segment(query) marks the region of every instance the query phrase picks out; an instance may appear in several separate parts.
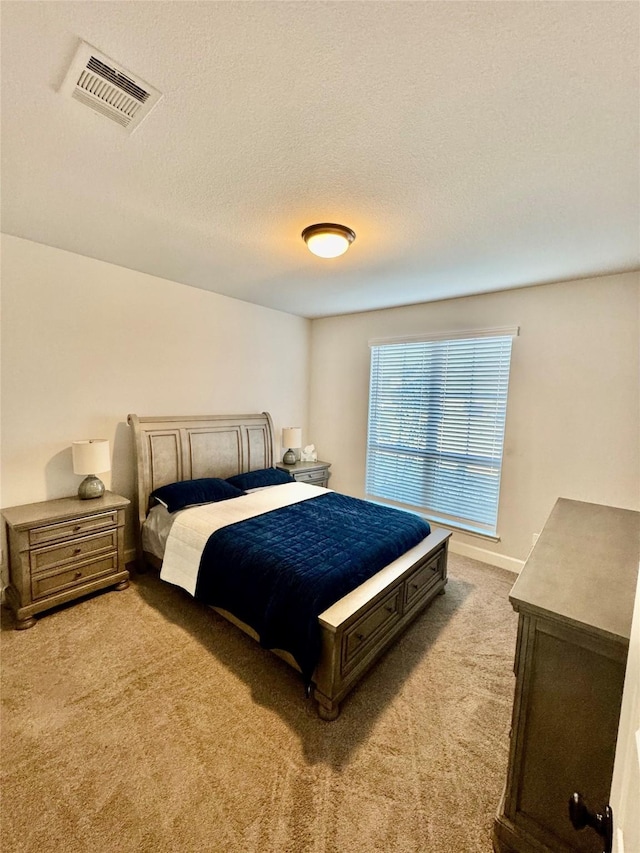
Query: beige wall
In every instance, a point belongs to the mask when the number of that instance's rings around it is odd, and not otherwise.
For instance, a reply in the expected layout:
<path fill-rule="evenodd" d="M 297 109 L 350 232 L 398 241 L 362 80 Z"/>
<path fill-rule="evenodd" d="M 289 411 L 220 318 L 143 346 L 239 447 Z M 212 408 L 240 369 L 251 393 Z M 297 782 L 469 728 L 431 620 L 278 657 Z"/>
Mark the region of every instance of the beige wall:
<path fill-rule="evenodd" d="M 75 438 L 102 437 L 111 441 L 112 471 L 102 478 L 108 487 L 131 498 L 134 490 L 133 446 L 126 418 L 131 411 L 143 415 L 253 412 L 267 410 L 272 414 L 278 442 L 282 425 L 301 425 L 307 435 L 309 321 L 95 260 L 5 235 L 2 239 L 2 405 L 1 506 L 9 506 L 73 494 L 82 478 L 72 473 L 70 444 Z M 127 542 L 131 543 L 131 514 Z"/>
<path fill-rule="evenodd" d="M 638 330 L 640 275 L 636 273 L 310 321 L 12 237 L 2 236 L 2 314 L 1 505 L 6 506 L 72 494 L 81 479 L 72 473 L 70 443 L 78 437 L 107 437 L 112 443 L 113 471 L 102 478 L 114 490 L 131 497 L 134 489 L 132 444 L 126 413 L 152 414 L 272 411 L 277 437 L 283 424 L 301 424 L 304 442 L 314 441 L 321 457 L 332 462 L 332 487 L 363 496 L 366 443 L 370 338 L 517 324 L 522 332 L 514 343 L 499 524 L 500 544 L 456 534 L 456 548 L 513 568 L 527 555 L 533 533 L 540 530 L 557 496 L 640 509 Z"/>
<path fill-rule="evenodd" d="M 368 405 L 369 339 L 440 331 L 520 325 L 520 336 L 514 340 L 498 528 L 500 543 L 457 534 L 453 538 L 457 550 L 516 569 L 530 550 L 533 533 L 539 532 L 558 496 L 634 509 L 640 508 L 639 315 L 640 274 L 628 274 L 545 286 L 312 321 L 310 434 L 323 458 L 332 461 L 332 487 L 362 497 L 364 488 Z"/>

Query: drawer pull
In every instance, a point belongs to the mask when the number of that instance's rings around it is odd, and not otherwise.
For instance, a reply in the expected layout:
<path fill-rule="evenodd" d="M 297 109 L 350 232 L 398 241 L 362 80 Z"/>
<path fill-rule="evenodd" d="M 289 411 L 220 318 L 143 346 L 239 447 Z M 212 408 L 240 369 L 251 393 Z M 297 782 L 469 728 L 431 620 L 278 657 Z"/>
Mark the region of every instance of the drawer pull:
<path fill-rule="evenodd" d="M 392 605 L 388 605 L 385 607 L 385 611 L 390 614 L 394 612 L 394 608 Z"/>
<path fill-rule="evenodd" d="M 361 642 L 362 641 L 365 639 L 365 635 L 361 633 L 358 633 L 355 635 L 357 640 Z"/>
<path fill-rule="evenodd" d="M 82 553 L 82 549 L 79 547 L 78 547 L 74 549 L 74 555 L 78 555 L 78 554 Z"/>
<path fill-rule="evenodd" d="M 73 527 L 74 532 L 77 532 L 81 530 L 82 528 L 82 526 L 81 525 L 77 525 Z"/>
<path fill-rule="evenodd" d="M 78 579 L 82 577 L 82 571 L 79 570 L 75 572 L 75 578 Z"/>
<path fill-rule="evenodd" d="M 411 588 L 415 590 L 418 590 L 419 588 L 419 584 L 415 583 L 411 583 Z"/>

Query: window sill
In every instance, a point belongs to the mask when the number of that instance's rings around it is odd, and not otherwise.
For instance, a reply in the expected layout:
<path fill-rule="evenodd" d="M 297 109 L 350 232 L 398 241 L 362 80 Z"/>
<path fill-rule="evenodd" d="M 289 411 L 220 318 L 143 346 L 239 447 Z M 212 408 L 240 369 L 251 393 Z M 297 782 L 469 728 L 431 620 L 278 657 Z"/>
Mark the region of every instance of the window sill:
<path fill-rule="evenodd" d="M 389 506 L 411 512 L 419 516 L 431 524 L 462 533 L 466 535 L 496 543 L 501 541 L 501 537 L 497 533 L 493 533 L 440 517 L 433 515 L 429 515 L 418 509 L 396 502 L 370 496 L 366 496 L 366 500 L 377 504 Z"/>

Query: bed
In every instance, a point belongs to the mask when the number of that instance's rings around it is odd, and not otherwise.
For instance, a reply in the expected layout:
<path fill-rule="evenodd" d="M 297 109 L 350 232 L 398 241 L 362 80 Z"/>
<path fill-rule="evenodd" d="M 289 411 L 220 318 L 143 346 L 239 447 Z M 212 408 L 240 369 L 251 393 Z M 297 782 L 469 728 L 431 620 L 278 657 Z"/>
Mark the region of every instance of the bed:
<path fill-rule="evenodd" d="M 141 568 L 150 566 L 163 572 L 175 564 L 174 551 L 182 528 L 187 539 L 223 507 L 221 530 L 208 541 L 225 548 L 232 532 L 236 541 L 228 556 L 244 554 L 244 543 L 238 545 L 237 534 L 260 539 L 286 517 L 291 523 L 318 525 L 325 512 L 346 517 L 347 500 L 374 514 L 366 538 L 375 540 L 376 506 L 323 488 L 301 483 L 275 485 L 211 507 L 207 505 L 172 514 L 181 517 L 170 524 L 171 534 L 160 523 L 158 536 L 150 532 L 151 522 L 164 518 L 152 493 L 171 484 L 207 478 L 229 479 L 248 472 L 258 472 L 274 467 L 274 438 L 272 422 L 268 412 L 244 415 L 149 417 L 127 416 L 134 433 L 137 476 L 138 520 L 136 527 L 137 560 Z M 399 635 L 438 594 L 445 593 L 449 531 L 426 527 L 426 533 L 406 532 L 418 541 L 378 568 L 364 544 L 360 561 L 354 561 L 354 578 L 367 577 L 314 615 L 312 628 L 318 644 L 317 657 L 313 657 L 313 669 L 305 673 L 305 659 L 268 641 L 243 616 L 254 603 L 235 600 L 234 606 L 213 606 L 217 612 L 302 672 L 308 688 L 318 704 L 320 718 L 333 721 L 339 714 L 341 701 Z M 197 573 L 200 551 L 195 550 L 192 557 L 178 564 L 178 572 Z M 293 620 L 302 616 L 303 604 L 283 607 Z M 236 525 L 234 513 L 242 512 L 249 508 L 249 518 Z M 265 578 L 273 555 L 270 551 L 263 551 Z M 300 560 L 309 560 L 291 534 L 291 548 L 299 548 Z M 193 593 L 193 589 L 170 576 L 166 578 Z M 314 567 L 322 568 L 323 559 L 311 558 Z"/>

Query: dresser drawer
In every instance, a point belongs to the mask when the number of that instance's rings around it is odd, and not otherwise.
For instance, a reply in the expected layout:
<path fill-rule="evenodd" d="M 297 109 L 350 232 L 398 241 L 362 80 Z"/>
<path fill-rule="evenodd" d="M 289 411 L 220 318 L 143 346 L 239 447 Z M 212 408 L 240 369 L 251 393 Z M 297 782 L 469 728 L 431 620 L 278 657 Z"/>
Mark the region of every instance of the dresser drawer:
<path fill-rule="evenodd" d="M 401 586 L 398 586 L 344 633 L 342 644 L 342 655 L 341 668 L 343 673 L 347 672 L 357 664 L 375 644 L 389 626 L 400 619 Z"/>
<path fill-rule="evenodd" d="M 93 533 L 105 528 L 117 526 L 117 510 L 69 520 L 62 522 L 32 528 L 29 532 L 29 541 L 32 546 L 40 545 Z"/>
<path fill-rule="evenodd" d="M 115 552 L 102 558 L 90 562 L 78 563 L 61 570 L 46 572 L 33 576 L 31 580 L 32 596 L 35 600 L 81 585 L 102 575 L 113 573 L 118 569 L 118 554 Z"/>
<path fill-rule="evenodd" d="M 31 553 L 31 566 L 32 572 L 39 572 L 72 561 L 78 561 L 102 551 L 111 550 L 116 550 L 118 545 L 118 532 L 115 528 L 100 534 L 80 539 L 75 539 L 70 542 L 41 549 L 34 549 Z"/>
<path fill-rule="evenodd" d="M 442 562 L 444 558 L 444 552 L 441 552 L 428 562 L 414 571 L 405 581 L 404 586 L 404 609 L 405 611 L 417 604 L 442 577 Z"/>

